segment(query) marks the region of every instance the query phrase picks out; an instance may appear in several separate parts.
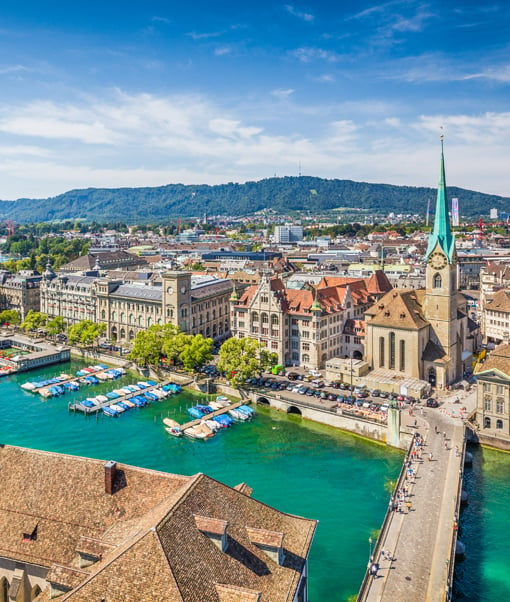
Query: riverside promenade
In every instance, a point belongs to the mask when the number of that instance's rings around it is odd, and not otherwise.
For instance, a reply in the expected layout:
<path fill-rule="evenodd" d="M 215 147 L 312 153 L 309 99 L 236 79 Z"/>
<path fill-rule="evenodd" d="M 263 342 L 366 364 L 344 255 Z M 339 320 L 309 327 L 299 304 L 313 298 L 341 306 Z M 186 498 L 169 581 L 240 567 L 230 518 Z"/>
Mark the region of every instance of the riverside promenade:
<path fill-rule="evenodd" d="M 407 487 L 407 492 L 399 510 L 389 510 L 360 591 L 358 595 L 358 601 L 373 602 L 377 601 L 436 602 L 449 600 L 455 549 L 461 479 L 464 460 L 465 427 L 450 399 L 445 405 L 445 409 L 416 409 L 412 415 L 406 414 L 405 420 L 424 440 L 417 457 L 409 460 L 415 476 L 400 480 L 399 488 Z M 370 567 L 375 563 L 379 565 L 376 576 L 370 575 Z M 465 399 L 461 403 L 467 405 L 475 398 Z"/>

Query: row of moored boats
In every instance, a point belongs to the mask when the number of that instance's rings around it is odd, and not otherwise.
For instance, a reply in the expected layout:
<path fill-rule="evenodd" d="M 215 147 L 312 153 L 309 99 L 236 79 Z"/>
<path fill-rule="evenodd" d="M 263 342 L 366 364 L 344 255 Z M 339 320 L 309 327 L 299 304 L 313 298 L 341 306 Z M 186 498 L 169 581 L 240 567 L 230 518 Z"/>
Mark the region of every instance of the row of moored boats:
<path fill-rule="evenodd" d="M 213 436 L 219 431 L 223 429 L 228 428 L 236 421 L 242 422 L 253 419 L 255 412 L 250 406 L 242 405 L 229 409 L 231 402 L 226 396 L 218 396 L 215 401 L 212 401 L 205 405 L 198 404 L 188 409 L 190 416 L 200 422 L 194 426 L 184 429 L 174 420 L 166 418 L 163 421 L 165 425 L 165 430 L 174 436 L 178 437 L 184 435 L 190 438 L 204 440 Z M 221 410 L 224 412 L 217 415 L 212 415 Z"/>
<path fill-rule="evenodd" d="M 63 373 L 58 376 L 40 381 L 29 381 L 20 386 L 25 390 L 38 393 L 45 398 L 61 396 L 68 391 L 78 391 L 82 385 L 96 385 L 109 380 L 114 380 L 126 374 L 124 368 L 108 368 L 108 365 L 99 364 L 85 368 L 76 372 L 75 376 Z"/>
<path fill-rule="evenodd" d="M 97 404 L 102 405 L 106 402 L 113 401 L 113 403 L 103 406 L 102 410 L 104 414 L 111 417 L 115 417 L 128 410 L 137 407 L 143 407 L 155 401 L 160 401 L 173 394 L 179 393 L 182 389 L 179 385 L 172 383 L 164 385 L 159 388 L 156 382 L 150 380 L 146 381 L 140 381 L 136 384 L 124 386 L 120 389 L 113 390 L 104 396 L 98 396 L 94 399 L 89 398 L 81 402 L 82 405 L 90 408 Z M 107 397 L 99 402 L 98 397 Z M 133 393 L 139 393 L 134 396 Z"/>

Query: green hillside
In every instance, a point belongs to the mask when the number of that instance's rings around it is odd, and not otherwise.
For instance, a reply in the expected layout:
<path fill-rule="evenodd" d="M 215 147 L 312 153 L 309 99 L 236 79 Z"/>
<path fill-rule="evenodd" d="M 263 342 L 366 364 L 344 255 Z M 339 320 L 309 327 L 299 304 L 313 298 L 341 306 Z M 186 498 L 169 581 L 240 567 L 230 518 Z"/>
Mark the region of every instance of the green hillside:
<path fill-rule="evenodd" d="M 103 222 L 122 221 L 132 223 L 163 221 L 167 218 L 201 216 L 206 212 L 210 215 L 246 215 L 265 208 L 271 208 L 280 213 L 296 210 L 308 210 L 316 212 L 342 207 L 362 208 L 369 212 L 425 214 L 427 201 L 435 201 L 436 191 L 430 188 L 363 183 L 346 180 L 331 180 L 304 176 L 296 177 L 273 178 L 242 184 L 231 183 L 213 186 L 172 184 L 166 186 L 147 188 L 91 189 L 75 190 L 47 199 L 20 199 L 16 201 L 0 201 L 0 218 L 13 220 L 20 223 L 82 218 Z M 448 189 L 450 198 L 458 196 L 461 214 L 469 217 L 486 216 L 492 206 L 501 211 L 510 211 L 510 199 L 452 187 Z"/>

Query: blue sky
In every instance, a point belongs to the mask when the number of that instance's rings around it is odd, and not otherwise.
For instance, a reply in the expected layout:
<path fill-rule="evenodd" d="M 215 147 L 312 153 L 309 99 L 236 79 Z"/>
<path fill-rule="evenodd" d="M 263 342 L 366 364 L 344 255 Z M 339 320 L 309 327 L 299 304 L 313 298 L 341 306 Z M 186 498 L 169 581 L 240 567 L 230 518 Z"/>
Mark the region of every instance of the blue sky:
<path fill-rule="evenodd" d="M 164 185 L 168 183 L 206 183 L 241 182 L 279 175 L 306 175 L 398 184 L 437 186 L 439 133 L 444 126 L 448 184 L 510 196 L 510 3 L 436 1 L 422 2 L 391 0 L 380 4 L 368 1 L 290 2 L 246 1 L 135 2 L 37 2 L 29 1 L 0 3 L 0 198 L 45 197 L 74 188 Z"/>

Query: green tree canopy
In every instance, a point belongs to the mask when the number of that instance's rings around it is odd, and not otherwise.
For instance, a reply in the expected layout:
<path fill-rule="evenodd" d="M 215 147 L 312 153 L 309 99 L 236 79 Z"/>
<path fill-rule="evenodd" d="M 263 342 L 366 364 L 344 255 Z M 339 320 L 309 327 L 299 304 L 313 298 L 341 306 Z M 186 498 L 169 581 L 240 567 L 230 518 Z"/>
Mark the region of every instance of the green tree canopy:
<path fill-rule="evenodd" d="M 237 387 L 244 385 L 248 379 L 260 373 L 263 369 L 261 362 L 261 352 L 263 349 L 257 340 L 250 338 L 244 338 L 240 339 L 233 337 L 224 342 L 221 347 L 219 353 L 218 369 L 222 372 L 225 372 L 230 381 Z"/>
<path fill-rule="evenodd" d="M 210 338 L 205 338 L 200 334 L 193 335 L 180 354 L 179 358 L 186 370 L 191 373 L 199 371 L 206 363 L 212 360 L 213 356 L 213 340 Z"/>
<path fill-rule="evenodd" d="M 42 328 L 46 323 L 48 319 L 47 314 L 30 310 L 27 314 L 24 320 L 21 324 L 21 328 L 26 331 L 35 330 Z"/>
<path fill-rule="evenodd" d="M 46 329 L 49 335 L 56 335 L 62 333 L 66 330 L 66 323 L 63 317 L 57 316 L 50 320 L 46 324 Z"/>
<path fill-rule="evenodd" d="M 69 327 L 68 332 L 68 339 L 71 344 L 79 343 L 83 346 L 90 346 L 100 337 L 106 332 L 106 324 L 102 323 L 98 324 L 90 320 L 83 320 Z"/>
<path fill-rule="evenodd" d="M 5 310 L 0 313 L 0 323 L 7 323 L 12 325 L 16 325 L 20 324 L 20 315 L 18 311 L 12 309 L 10 310 Z"/>

